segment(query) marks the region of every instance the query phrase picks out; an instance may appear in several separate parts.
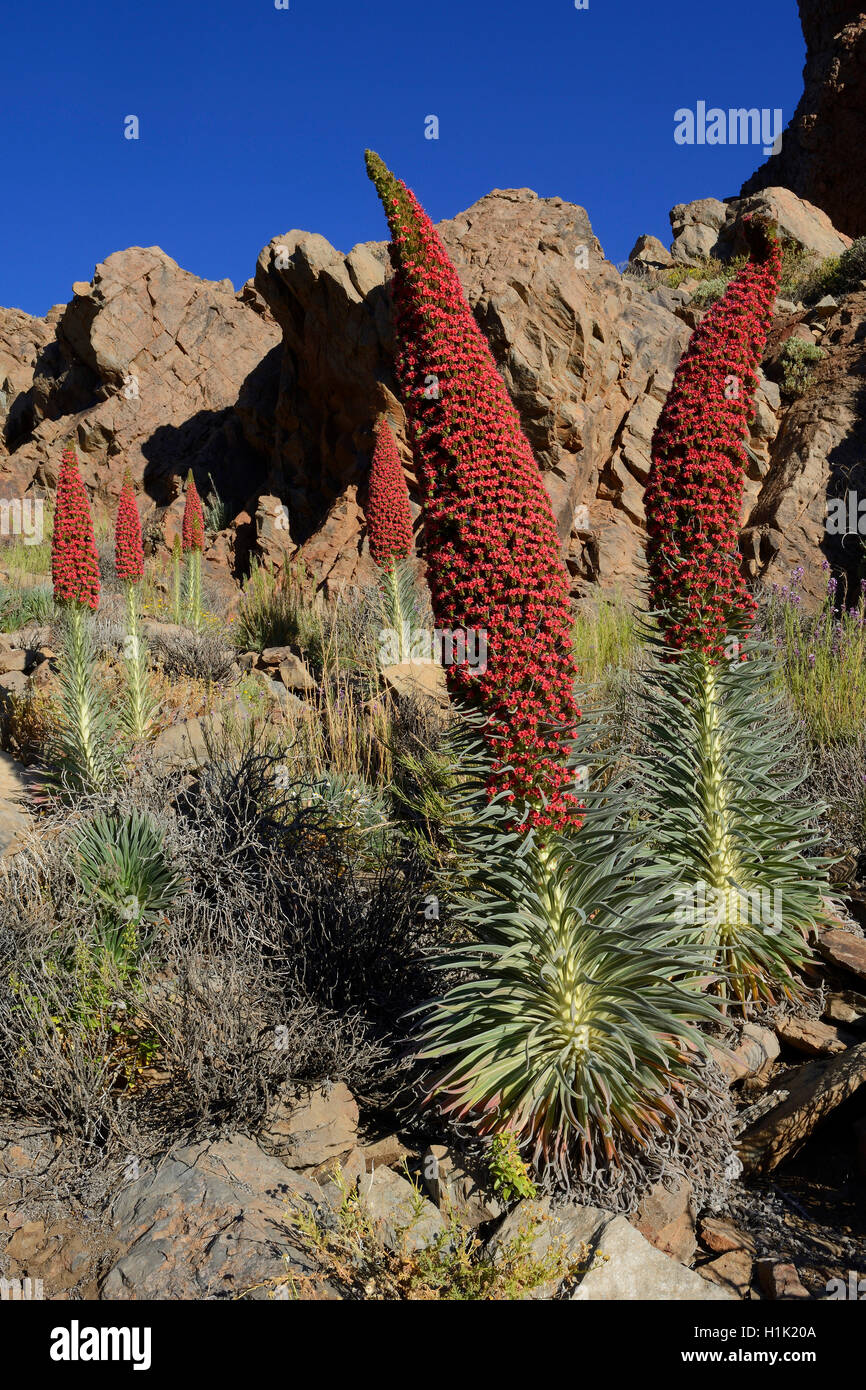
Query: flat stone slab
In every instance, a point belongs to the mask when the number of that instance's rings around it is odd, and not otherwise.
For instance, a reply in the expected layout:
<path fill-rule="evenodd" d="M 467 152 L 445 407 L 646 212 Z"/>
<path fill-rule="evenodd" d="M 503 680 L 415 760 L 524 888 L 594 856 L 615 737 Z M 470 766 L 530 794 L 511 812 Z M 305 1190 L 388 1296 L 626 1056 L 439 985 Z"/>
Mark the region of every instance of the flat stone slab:
<path fill-rule="evenodd" d="M 809 1056 L 832 1055 L 840 1054 L 846 1050 L 847 1044 L 836 1029 L 829 1024 L 816 1020 L 792 1018 L 780 1019 L 775 1025 L 777 1034 L 780 1039 L 794 1049 Z"/>
<path fill-rule="evenodd" d="M 287 1277 L 314 1278 L 318 1272 L 308 1256 L 295 1246 L 290 1209 L 298 1203 L 326 1204 L 322 1190 L 265 1153 L 250 1139 L 241 1135 L 181 1149 L 160 1163 L 147 1165 L 141 1176 L 129 1181 L 113 1201 L 109 1217 L 120 1249 L 102 1285 L 102 1299 L 168 1299 L 179 1300 L 273 1296 Z M 326 1286 L 319 1295 L 328 1298 Z"/>
<path fill-rule="evenodd" d="M 614 1216 L 596 1236 L 597 1259 L 572 1295 L 572 1301 L 729 1301 L 737 1296 L 719 1284 L 713 1283 L 656 1248 L 623 1216 Z"/>
<path fill-rule="evenodd" d="M 819 933 L 818 942 L 818 950 L 825 960 L 854 974 L 861 979 L 866 980 L 866 939 L 839 929 L 830 929 Z"/>
<path fill-rule="evenodd" d="M 738 1154 L 748 1172 L 769 1172 L 786 1158 L 796 1152 L 830 1113 L 856 1092 L 866 1079 L 866 1041 L 834 1057 L 824 1057 L 805 1064 L 783 1078 L 768 1092 L 767 1100 L 777 1093 L 780 1102 L 748 1128 L 738 1142 Z"/>

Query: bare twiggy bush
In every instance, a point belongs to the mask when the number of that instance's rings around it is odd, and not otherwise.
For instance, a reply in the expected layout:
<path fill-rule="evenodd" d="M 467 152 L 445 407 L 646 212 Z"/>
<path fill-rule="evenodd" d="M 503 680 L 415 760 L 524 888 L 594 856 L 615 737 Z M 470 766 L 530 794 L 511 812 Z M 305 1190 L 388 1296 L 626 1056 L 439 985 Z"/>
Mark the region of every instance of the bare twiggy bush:
<path fill-rule="evenodd" d="M 182 629 L 177 631 L 159 632 L 152 640 L 153 653 L 168 676 L 193 678 L 213 683 L 221 683 L 229 680 L 235 672 L 236 651 L 219 632 L 204 628 L 199 632 Z"/>
<path fill-rule="evenodd" d="M 431 929 L 421 909 L 425 890 L 422 868 L 412 856 L 394 863 L 382 845 L 368 851 L 359 867 L 344 829 L 319 815 L 276 775 L 284 764 L 274 752 L 262 751 L 254 731 L 225 742 L 194 780 L 179 781 L 144 762 L 130 781 L 117 781 L 110 794 L 81 795 L 73 811 L 58 804 L 22 853 L 0 867 L 0 1130 L 25 1119 L 62 1136 L 66 1161 L 81 1173 L 96 1160 L 107 1175 L 125 1152 L 145 1158 L 179 1139 L 231 1129 L 255 1130 L 278 1089 L 344 1079 L 360 1097 L 386 1100 L 403 1087 L 406 1071 L 403 1015 L 430 990 L 424 955 Z M 104 947 L 99 908 L 76 865 L 83 830 L 101 812 L 123 818 L 135 810 L 145 814 L 161 836 L 166 860 L 179 883 L 170 905 L 139 939 L 131 936 L 122 959 Z"/>

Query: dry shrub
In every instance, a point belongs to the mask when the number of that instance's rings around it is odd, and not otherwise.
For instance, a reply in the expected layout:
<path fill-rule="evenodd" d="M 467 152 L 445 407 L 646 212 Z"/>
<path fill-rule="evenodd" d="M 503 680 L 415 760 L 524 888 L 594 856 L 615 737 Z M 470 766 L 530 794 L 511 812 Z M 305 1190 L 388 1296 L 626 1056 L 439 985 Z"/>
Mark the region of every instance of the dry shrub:
<path fill-rule="evenodd" d="M 208 629 L 196 632 L 190 629 L 160 631 L 151 640 L 152 652 L 169 678 L 186 678 L 214 684 L 227 682 L 236 672 L 235 662 L 236 653 L 233 647 L 225 641 L 220 632 Z"/>
<path fill-rule="evenodd" d="M 10 692 L 4 702 L 0 722 L 0 741 L 4 750 L 29 767 L 40 760 L 52 737 L 57 721 L 57 709 L 50 692 L 31 685 L 21 694 Z"/>
<path fill-rule="evenodd" d="M 305 1086 L 343 1079 L 360 1097 L 386 1101 L 402 1089 L 407 1074 L 402 1016 L 430 990 L 424 955 L 430 929 L 420 908 L 426 889 L 418 861 L 372 851 L 359 867 L 342 828 L 312 815 L 278 780 L 279 757 L 260 749 L 254 733 L 220 750 L 195 780 L 178 779 L 146 764 L 108 796 L 81 798 L 74 809 L 55 807 L 25 851 L 0 866 L 0 1122 L 0 1129 L 26 1121 L 62 1135 L 65 1160 L 82 1176 L 94 1164 L 107 1176 L 126 1153 L 145 1157 L 180 1139 L 231 1129 L 255 1130 L 271 1098 L 284 1083 Z M 122 967 L 99 945 L 97 912 L 75 872 L 76 836 L 99 809 L 127 812 L 141 809 L 164 834 L 164 851 L 180 882 L 179 892 L 149 941 L 138 943 Z"/>

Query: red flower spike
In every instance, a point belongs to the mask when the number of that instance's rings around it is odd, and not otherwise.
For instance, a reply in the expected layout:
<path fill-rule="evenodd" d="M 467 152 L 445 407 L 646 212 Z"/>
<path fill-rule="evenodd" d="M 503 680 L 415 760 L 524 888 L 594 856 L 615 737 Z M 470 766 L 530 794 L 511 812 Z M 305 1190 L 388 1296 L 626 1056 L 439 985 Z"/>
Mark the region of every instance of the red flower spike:
<path fill-rule="evenodd" d="M 139 582 L 143 576 L 144 562 L 140 517 L 130 476 L 128 472 L 125 476 L 118 507 L 115 534 L 115 567 L 118 578 L 132 582 Z"/>
<path fill-rule="evenodd" d="M 98 608 L 100 589 L 99 564 L 88 497 L 80 473 L 75 450 L 71 442 L 64 449 L 57 485 L 51 560 L 55 601 L 79 603 L 94 610 Z"/>
<path fill-rule="evenodd" d="M 188 474 L 182 528 L 182 542 L 184 553 L 193 550 L 203 551 L 205 531 L 203 512 L 201 502 L 194 481 L 191 469 Z"/>
<path fill-rule="evenodd" d="M 764 222 L 753 218 L 744 222 L 752 258 L 701 320 L 679 365 L 653 437 L 651 469 L 644 496 L 648 535 L 647 553 L 652 608 L 667 612 L 666 638 L 672 647 L 702 650 L 714 660 L 722 658 L 729 625 L 741 630 L 751 625 L 756 608 L 741 573 L 738 545 L 749 420 L 759 366 L 771 320 L 781 267 L 781 245 Z"/>
<path fill-rule="evenodd" d="M 407 558 L 412 552 L 412 521 L 408 491 L 395 440 L 387 419 L 383 419 L 378 428 L 375 446 L 370 469 L 366 515 L 370 552 L 375 564 L 386 569 L 392 560 Z"/>
<path fill-rule="evenodd" d="M 487 342 L 477 324 L 437 232 L 411 191 L 393 176 L 375 153 L 366 153 L 367 170 L 382 201 L 391 231 L 393 312 L 396 343 L 395 372 L 401 390 L 423 498 L 428 577 L 437 625 L 453 629 L 475 629 L 487 633 L 487 670 L 483 675 L 462 662 L 447 668 L 450 692 L 487 715 L 486 736 L 493 761 L 490 794 L 504 790 L 528 808 L 527 824 L 559 830 L 580 824 L 579 806 L 561 742 L 550 730 L 571 730 L 580 714 L 575 702 L 569 588 L 551 506 L 536 463 Z"/>

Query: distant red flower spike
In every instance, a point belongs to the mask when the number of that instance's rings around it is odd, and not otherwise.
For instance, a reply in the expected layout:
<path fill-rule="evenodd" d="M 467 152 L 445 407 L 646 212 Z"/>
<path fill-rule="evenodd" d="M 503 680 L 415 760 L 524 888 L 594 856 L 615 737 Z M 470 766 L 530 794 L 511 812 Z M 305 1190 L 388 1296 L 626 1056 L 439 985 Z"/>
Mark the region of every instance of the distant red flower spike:
<path fill-rule="evenodd" d="M 490 792 L 511 791 L 529 811 L 528 823 L 558 829 L 580 823 L 579 805 L 561 743 L 552 741 L 550 729 L 571 730 L 580 714 L 575 702 L 568 577 L 562 561 L 555 520 L 540 472 L 488 345 L 463 294 L 461 284 L 435 229 L 416 198 L 371 151 L 366 166 L 382 201 L 391 231 L 390 255 L 395 271 L 392 288 L 396 346 L 395 371 L 402 395 L 422 492 L 428 576 L 435 618 L 439 627 L 487 633 L 487 670 L 484 674 L 463 662 L 447 668 L 451 693 L 488 715 L 486 736 L 494 764 Z"/>
<path fill-rule="evenodd" d="M 191 469 L 188 474 L 182 528 L 182 545 L 185 552 L 196 550 L 202 551 L 204 547 L 205 532 L 203 510 L 193 477 Z"/>
<path fill-rule="evenodd" d="M 100 590 L 99 564 L 88 497 L 80 473 L 75 450 L 71 442 L 64 449 L 57 486 L 51 560 L 55 601 L 79 603 L 94 610 L 98 607 Z"/>
<path fill-rule="evenodd" d="M 144 559 L 140 518 L 134 491 L 129 473 L 127 471 L 120 496 L 117 514 L 115 536 L 115 567 L 118 578 L 132 582 L 141 581 L 144 569 Z"/>
<path fill-rule="evenodd" d="M 366 515 L 370 552 L 375 563 L 381 567 L 387 567 L 393 559 L 407 558 L 412 552 L 412 519 L 408 491 L 395 440 L 387 419 L 383 419 L 378 428 L 370 470 Z"/>
<path fill-rule="evenodd" d="M 668 613 L 666 636 L 672 647 L 702 650 L 715 659 L 721 659 L 729 626 L 741 630 L 750 626 L 756 608 L 741 573 L 738 546 L 750 411 L 780 275 L 781 246 L 768 227 L 758 219 L 746 219 L 746 231 L 752 258 L 698 324 L 678 368 L 651 442 L 652 465 L 644 496 L 648 535 L 647 553 L 652 607 Z"/>

